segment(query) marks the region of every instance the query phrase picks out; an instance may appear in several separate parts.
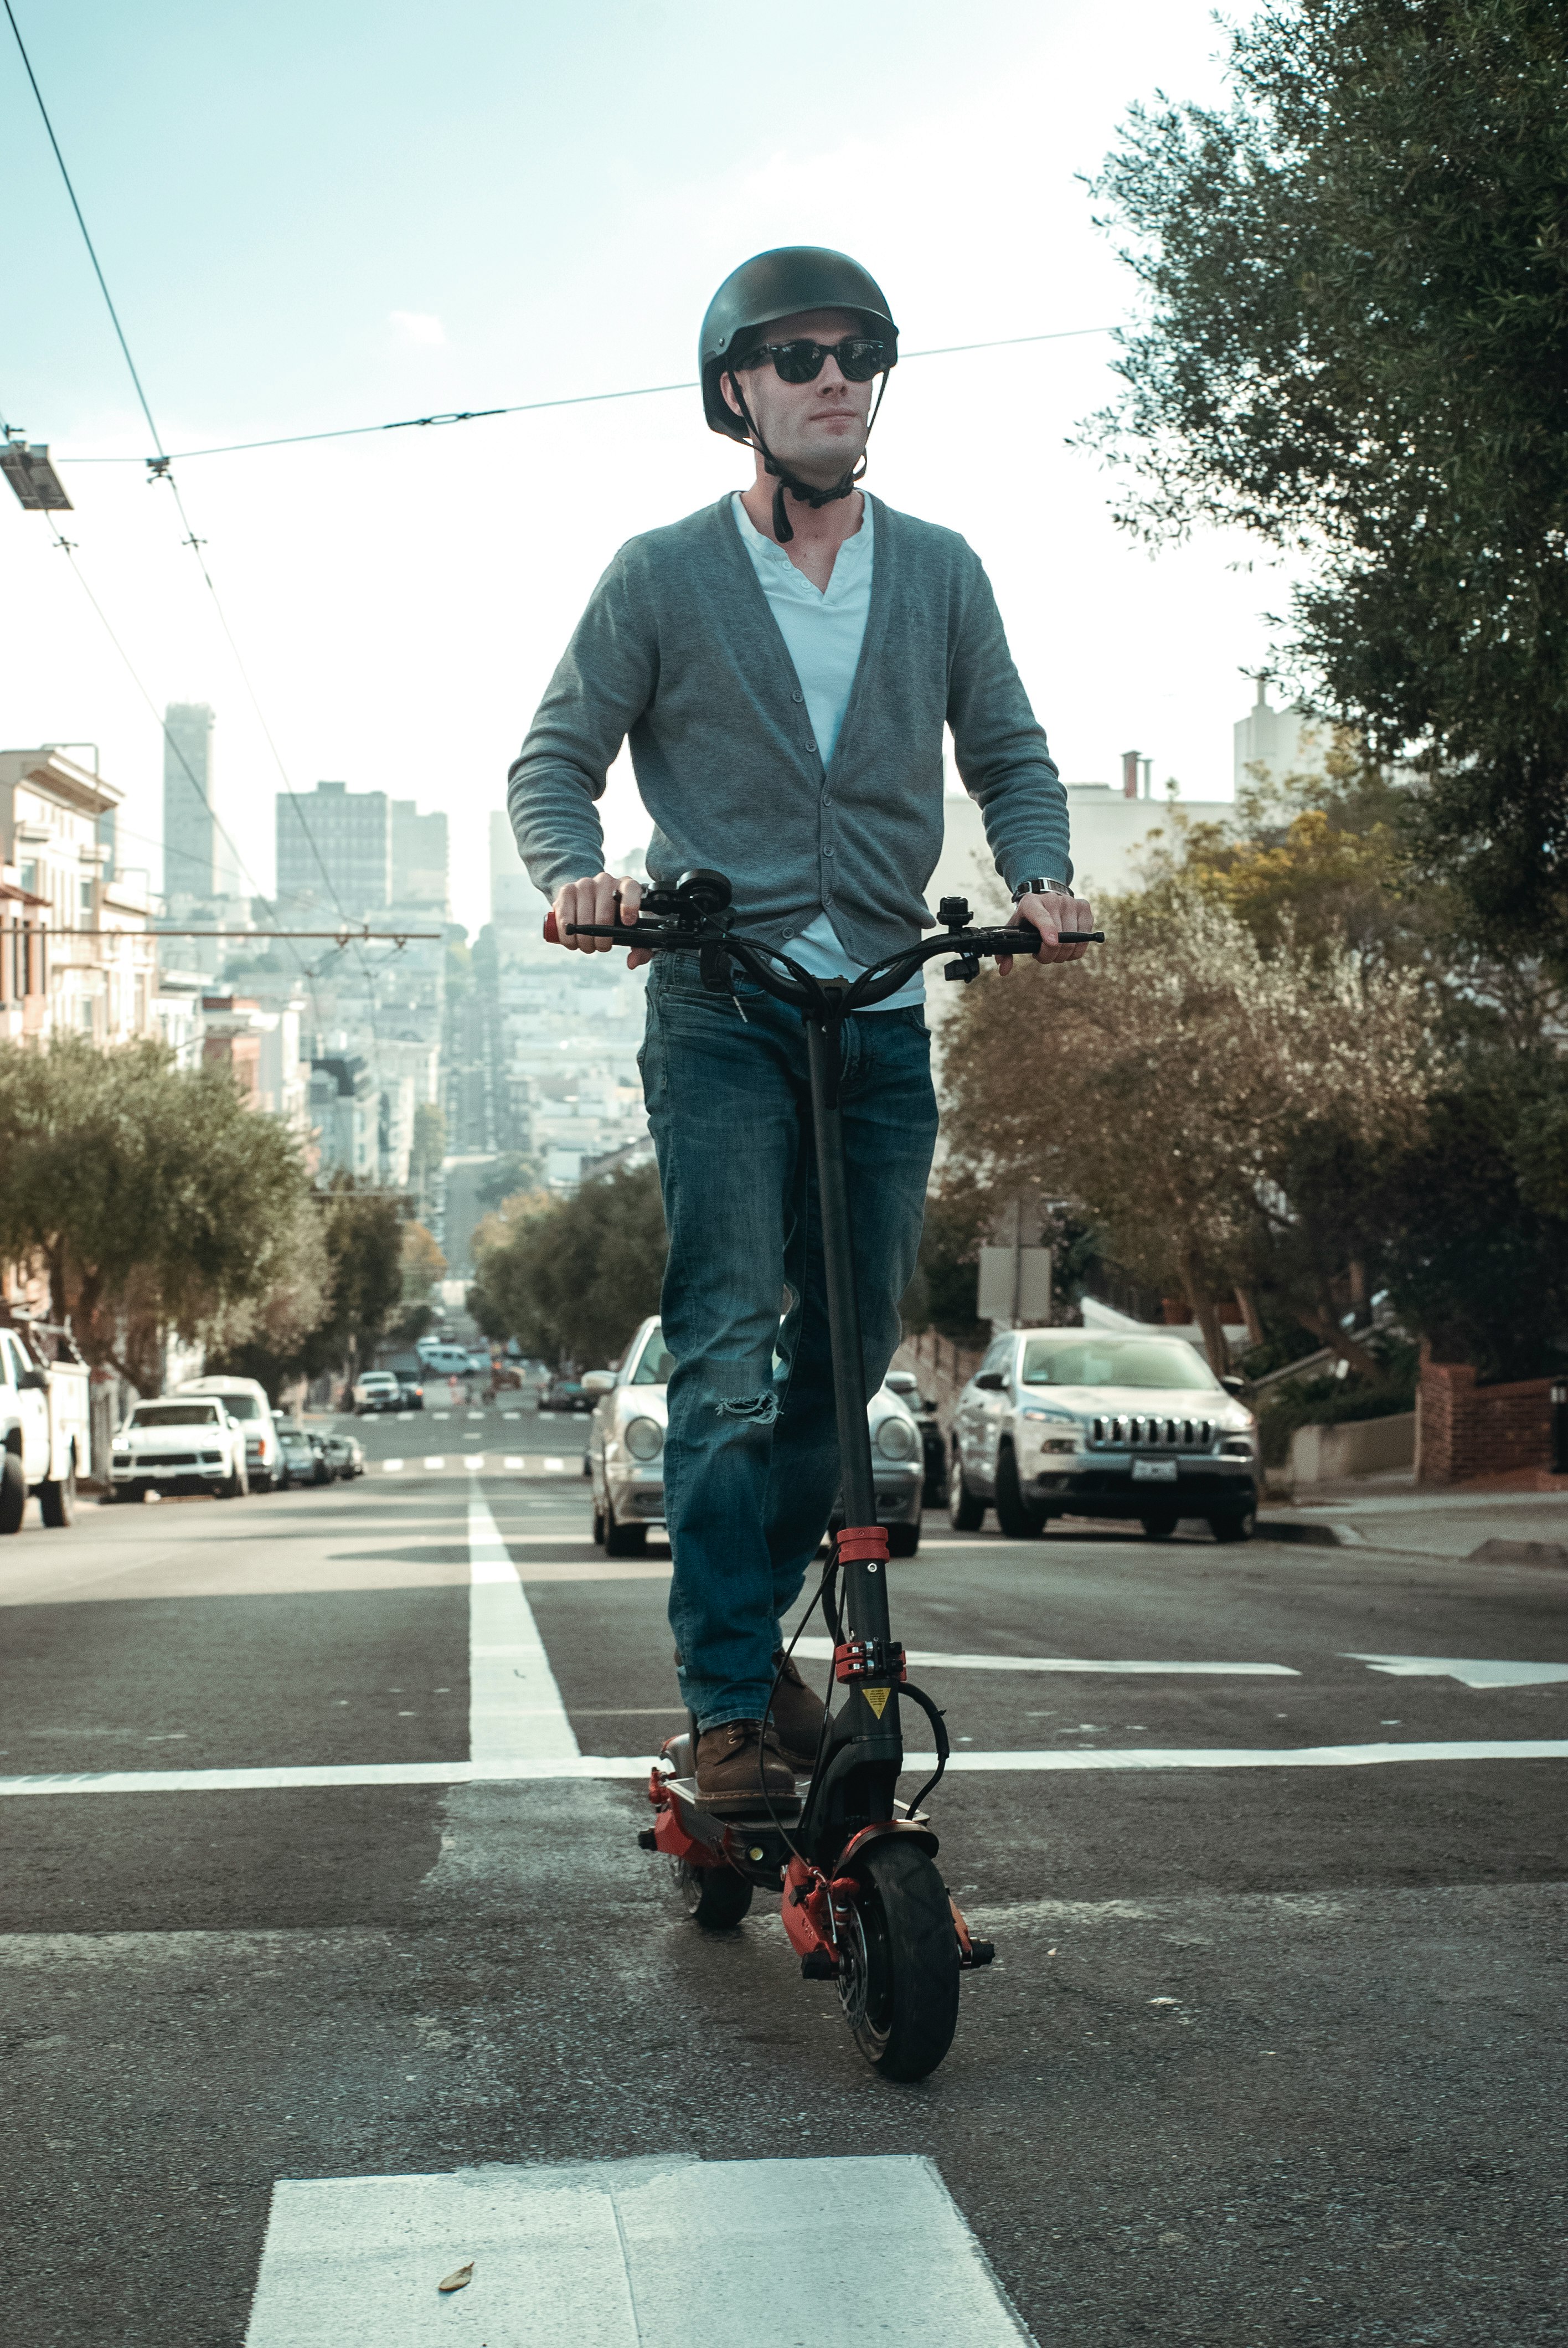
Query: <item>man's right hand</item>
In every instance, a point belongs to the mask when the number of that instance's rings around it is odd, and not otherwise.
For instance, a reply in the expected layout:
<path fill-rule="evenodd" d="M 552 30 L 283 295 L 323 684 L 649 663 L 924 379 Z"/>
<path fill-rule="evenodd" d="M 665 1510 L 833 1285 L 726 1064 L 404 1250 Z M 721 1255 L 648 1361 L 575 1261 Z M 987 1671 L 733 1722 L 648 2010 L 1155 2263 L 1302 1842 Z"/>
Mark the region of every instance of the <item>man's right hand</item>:
<path fill-rule="evenodd" d="M 624 927 L 636 924 L 641 899 L 641 884 L 634 879 L 604 872 L 563 885 L 551 906 L 561 944 L 580 952 L 608 952 L 615 942 L 608 938 L 569 935 L 571 924 L 607 925 L 617 920 L 617 894 L 620 898 L 619 918 Z M 651 950 L 632 950 L 628 956 L 628 968 L 634 969 L 652 960 Z"/>

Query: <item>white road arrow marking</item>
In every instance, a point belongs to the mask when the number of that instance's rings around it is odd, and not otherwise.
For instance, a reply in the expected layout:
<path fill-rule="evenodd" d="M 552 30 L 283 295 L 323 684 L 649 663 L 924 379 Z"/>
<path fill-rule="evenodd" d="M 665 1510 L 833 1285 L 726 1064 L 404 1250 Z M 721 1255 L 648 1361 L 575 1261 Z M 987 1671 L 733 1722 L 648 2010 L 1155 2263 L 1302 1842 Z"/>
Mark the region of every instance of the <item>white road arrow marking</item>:
<path fill-rule="evenodd" d="M 1568 1664 L 1559 1663 L 1364 1654 L 1347 1654 L 1347 1660 L 1359 1660 L 1373 1669 L 1396 1677 L 1450 1677 L 1472 1689 L 1568 1683 Z"/>

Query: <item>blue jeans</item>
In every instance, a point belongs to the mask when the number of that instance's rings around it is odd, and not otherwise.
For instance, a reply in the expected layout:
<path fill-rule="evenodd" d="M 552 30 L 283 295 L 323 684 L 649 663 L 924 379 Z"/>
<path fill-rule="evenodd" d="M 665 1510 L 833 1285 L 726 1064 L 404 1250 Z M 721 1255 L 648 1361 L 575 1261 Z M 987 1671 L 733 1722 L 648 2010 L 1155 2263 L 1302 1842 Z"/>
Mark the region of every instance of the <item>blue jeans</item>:
<path fill-rule="evenodd" d="M 671 1244 L 662 1292 L 663 1340 L 673 1354 L 664 1465 L 665 1509 L 674 1561 L 670 1615 L 680 1657 L 682 1695 L 702 1728 L 762 1715 L 772 1683 L 782 1616 L 798 1595 L 838 1491 L 839 1468 L 803 1019 L 737 973 L 734 998 L 702 989 L 693 956 L 659 955 L 651 973 L 641 1065 Z M 898 1303 L 915 1270 L 938 1118 L 924 1014 L 915 1009 L 853 1015 L 842 1026 L 841 1105 L 867 1396 L 879 1386 L 900 1335 Z"/>

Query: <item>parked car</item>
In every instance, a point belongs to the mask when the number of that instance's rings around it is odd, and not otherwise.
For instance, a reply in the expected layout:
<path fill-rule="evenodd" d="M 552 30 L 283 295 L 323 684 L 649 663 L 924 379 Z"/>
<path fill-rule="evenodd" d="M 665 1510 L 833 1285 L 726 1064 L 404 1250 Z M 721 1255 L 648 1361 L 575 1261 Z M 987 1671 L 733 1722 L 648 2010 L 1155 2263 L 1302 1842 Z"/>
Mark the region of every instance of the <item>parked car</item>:
<path fill-rule="evenodd" d="M 922 1498 L 924 1508 L 939 1508 L 948 1504 L 948 1446 L 938 1419 L 936 1402 L 919 1396 L 917 1375 L 909 1371 L 890 1370 L 885 1382 L 889 1389 L 900 1395 L 915 1416 L 921 1434 L 925 1470 Z"/>
<path fill-rule="evenodd" d="M 579 1380 L 559 1376 L 554 1378 L 540 1397 L 538 1407 L 541 1411 L 580 1413 L 590 1412 L 594 1406 L 594 1396 Z"/>
<path fill-rule="evenodd" d="M 353 1408 L 360 1415 L 378 1414 L 402 1407 L 400 1383 L 391 1372 L 372 1370 L 362 1374 L 354 1382 L 352 1391 Z"/>
<path fill-rule="evenodd" d="M 341 1480 L 350 1480 L 365 1473 L 365 1454 L 357 1438 L 345 1433 L 334 1431 L 323 1438 L 326 1454 L 333 1473 Z"/>
<path fill-rule="evenodd" d="M 280 1488 L 286 1489 L 294 1485 L 313 1485 L 317 1479 L 315 1454 L 304 1431 L 292 1421 L 282 1421 L 278 1427 L 278 1439 L 281 1461 L 279 1478 Z"/>
<path fill-rule="evenodd" d="M 110 1493 L 115 1501 L 144 1500 L 149 1492 L 209 1491 L 218 1498 L 236 1498 L 247 1492 L 246 1438 L 242 1426 L 216 1397 L 169 1398 L 136 1404 L 113 1440 L 110 1467 Z"/>
<path fill-rule="evenodd" d="M 1223 1382 L 1184 1337 L 1060 1329 L 1013 1331 L 997 1338 L 959 1397 L 955 1420 L 949 1507 L 956 1529 L 978 1530 L 989 1505 L 1008 1537 L 1038 1536 L 1052 1518 L 1067 1514 L 1139 1522 L 1149 1539 L 1168 1539 L 1183 1518 L 1204 1519 L 1220 1541 L 1245 1541 L 1255 1528 L 1259 1478 L 1255 1421 L 1235 1395 L 1240 1381 Z"/>
<path fill-rule="evenodd" d="M 674 1360 L 663 1344 L 659 1318 L 651 1316 L 640 1326 L 616 1371 L 589 1371 L 582 1381 L 594 1412 L 586 1460 L 592 1487 L 593 1539 L 611 1555 L 634 1554 L 644 1549 L 648 1526 L 663 1524 L 663 1448 L 667 1421 L 666 1385 Z M 919 1429 L 903 1396 L 884 1385 L 867 1405 L 876 1479 L 877 1519 L 887 1527 L 890 1553 L 911 1557 L 918 1548 L 924 1469 Z"/>
<path fill-rule="evenodd" d="M 73 1521 L 78 1473 L 87 1471 L 91 1458 L 87 1368 L 67 1331 L 19 1321 L 0 1331 L 0 1534 L 20 1530 L 29 1494 L 37 1494 L 45 1527 L 62 1529 Z"/>
<path fill-rule="evenodd" d="M 393 1355 L 383 1366 L 396 1380 L 399 1389 L 399 1407 L 405 1409 L 423 1409 L 425 1367 L 419 1354 L 413 1350 Z"/>
<path fill-rule="evenodd" d="M 280 1454 L 275 1423 L 265 1388 L 257 1381 L 236 1376 L 216 1375 L 183 1382 L 171 1390 L 178 1396 L 207 1396 L 220 1400 L 227 1414 L 240 1422 L 245 1436 L 247 1472 L 251 1491 L 269 1491 L 280 1479 Z"/>

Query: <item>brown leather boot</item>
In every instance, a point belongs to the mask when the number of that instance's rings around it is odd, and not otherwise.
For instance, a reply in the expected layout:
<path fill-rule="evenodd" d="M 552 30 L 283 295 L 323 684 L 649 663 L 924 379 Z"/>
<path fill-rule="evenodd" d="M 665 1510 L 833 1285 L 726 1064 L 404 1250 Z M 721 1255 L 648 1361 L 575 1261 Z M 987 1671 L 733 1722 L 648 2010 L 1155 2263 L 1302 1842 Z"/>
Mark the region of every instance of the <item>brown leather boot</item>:
<path fill-rule="evenodd" d="M 780 1650 L 774 1653 L 773 1663 L 780 1676 L 774 1696 L 771 1719 L 784 1758 L 798 1774 L 808 1776 L 814 1769 L 825 1712 L 822 1701 L 806 1686 L 795 1663 Z"/>
<path fill-rule="evenodd" d="M 722 1811 L 748 1811 L 764 1807 L 764 1793 L 775 1802 L 794 1800 L 794 1775 L 782 1756 L 776 1733 L 755 1719 L 731 1721 L 701 1733 L 696 1756 L 697 1796 L 704 1807 Z"/>

